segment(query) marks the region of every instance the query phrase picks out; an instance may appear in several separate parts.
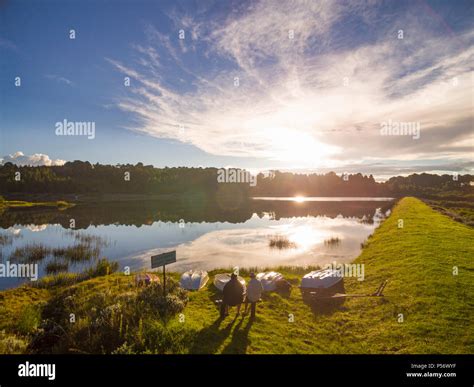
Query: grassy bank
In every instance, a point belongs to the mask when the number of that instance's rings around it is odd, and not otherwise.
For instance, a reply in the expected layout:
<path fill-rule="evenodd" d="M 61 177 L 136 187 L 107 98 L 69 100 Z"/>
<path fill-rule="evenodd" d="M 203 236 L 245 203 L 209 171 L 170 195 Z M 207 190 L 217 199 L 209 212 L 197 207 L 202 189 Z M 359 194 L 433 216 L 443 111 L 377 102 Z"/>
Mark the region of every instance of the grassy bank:
<path fill-rule="evenodd" d="M 33 340 L 37 350 L 66 352 L 172 353 L 474 353 L 474 331 L 471 326 L 474 313 L 474 230 L 435 211 L 417 199 L 404 197 L 394 208 L 391 216 L 376 230 L 355 262 L 365 265 L 365 281 L 349 278 L 345 280 L 347 293 L 371 293 L 384 280 L 388 280 L 384 298 L 349 298 L 341 305 L 323 309 L 303 303 L 297 286 L 306 269 L 296 268 L 279 269 L 295 287 L 289 297 L 275 293 L 266 294 L 258 305 L 257 318 L 253 321 L 247 316 L 234 319 L 234 309 L 225 320 L 219 320 L 218 305 L 214 302 L 221 297 L 210 281 L 204 291 L 187 293 L 189 298 L 183 310 L 165 322 L 150 309 L 136 309 L 151 299 L 139 288 L 135 288 L 133 277 L 117 273 L 74 283 L 73 277 L 60 282 L 50 279 L 35 287 L 24 287 L 0 292 L 0 352 L 30 352 Z M 52 346 L 45 328 L 61 339 Z M 74 323 L 69 322 L 71 312 L 76 318 Z M 403 220 L 403 228 L 399 228 L 399 220 Z M 452 275 L 455 266 L 459 274 Z M 210 272 L 210 278 L 219 271 Z"/>

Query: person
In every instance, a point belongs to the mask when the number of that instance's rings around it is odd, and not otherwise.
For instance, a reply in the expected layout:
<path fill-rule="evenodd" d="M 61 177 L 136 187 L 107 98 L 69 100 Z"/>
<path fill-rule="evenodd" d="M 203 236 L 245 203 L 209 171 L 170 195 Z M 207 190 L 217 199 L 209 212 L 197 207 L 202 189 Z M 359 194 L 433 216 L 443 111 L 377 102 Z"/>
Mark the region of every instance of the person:
<path fill-rule="evenodd" d="M 224 286 L 223 291 L 223 299 L 220 312 L 221 317 L 224 317 L 228 315 L 228 308 L 233 306 L 237 306 L 237 316 L 239 315 L 242 302 L 244 301 L 245 291 L 245 287 L 239 282 L 238 277 L 235 273 L 232 273 L 230 281 Z"/>
<path fill-rule="evenodd" d="M 254 273 L 250 273 L 250 280 L 247 289 L 244 314 L 247 314 L 248 304 L 250 303 L 251 314 L 251 318 L 254 318 L 256 313 L 256 304 L 260 299 L 263 291 L 263 287 L 261 282 L 256 277 Z"/>

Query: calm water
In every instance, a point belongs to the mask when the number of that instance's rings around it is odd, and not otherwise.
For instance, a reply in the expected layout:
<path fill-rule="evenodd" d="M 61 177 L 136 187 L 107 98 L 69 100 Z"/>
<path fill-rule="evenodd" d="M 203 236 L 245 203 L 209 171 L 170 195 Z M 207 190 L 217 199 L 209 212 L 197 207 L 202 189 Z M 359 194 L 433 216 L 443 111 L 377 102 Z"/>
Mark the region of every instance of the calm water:
<path fill-rule="evenodd" d="M 263 267 L 283 265 L 309 266 L 333 262 L 349 262 L 360 253 L 360 245 L 389 212 L 393 202 L 388 198 L 259 198 L 262 200 L 252 200 L 233 209 L 219 207 L 217 203 L 203 201 L 197 202 L 128 202 L 89 205 L 80 205 L 62 212 L 54 209 L 32 210 L 8 210 L 0 215 L 0 235 L 7 236 L 1 248 L 2 261 L 6 262 L 17 249 L 25 245 L 40 244 L 51 248 L 73 246 L 81 237 L 96 236 L 102 243 L 100 256 L 119 262 L 120 270 L 127 266 L 134 270 L 150 267 L 150 256 L 164 251 L 177 250 L 177 263 L 169 266 L 170 271 L 184 271 L 191 268 L 211 269 L 221 267 Z M 269 239 L 276 236 L 286 237 L 294 246 L 286 249 L 277 249 L 269 247 Z M 21 281 L 17 279 L 0 278 L 0 289 L 18 285 Z M 69 271 L 81 271 L 93 262 L 69 263 Z M 39 262 L 40 276 L 45 275 L 46 264 L 54 260 L 51 255 Z M 331 244 L 324 242 L 331 238 L 338 238 L 340 242 Z M 75 220 L 75 229 L 70 228 L 71 219 Z"/>

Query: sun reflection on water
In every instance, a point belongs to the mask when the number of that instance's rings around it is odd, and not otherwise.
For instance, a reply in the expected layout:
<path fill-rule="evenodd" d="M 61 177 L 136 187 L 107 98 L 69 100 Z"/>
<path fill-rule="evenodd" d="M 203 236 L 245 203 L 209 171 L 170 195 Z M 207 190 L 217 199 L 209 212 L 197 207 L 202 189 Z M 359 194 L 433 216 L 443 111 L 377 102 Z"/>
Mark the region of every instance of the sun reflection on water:
<path fill-rule="evenodd" d="M 291 228 L 288 237 L 290 241 L 295 243 L 298 250 L 303 251 L 308 251 L 314 246 L 323 242 L 324 238 L 324 234 L 318 231 L 315 227 L 309 226 L 300 226 Z"/>
<path fill-rule="evenodd" d="M 294 202 L 301 203 L 306 201 L 306 198 L 302 196 L 295 196 L 293 199 Z"/>

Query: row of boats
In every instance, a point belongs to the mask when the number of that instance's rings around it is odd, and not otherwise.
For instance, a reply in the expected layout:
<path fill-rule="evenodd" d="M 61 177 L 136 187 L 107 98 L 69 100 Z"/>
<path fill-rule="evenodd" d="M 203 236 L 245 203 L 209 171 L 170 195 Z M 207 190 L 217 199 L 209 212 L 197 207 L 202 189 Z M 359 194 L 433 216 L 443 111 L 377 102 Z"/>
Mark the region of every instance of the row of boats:
<path fill-rule="evenodd" d="M 330 269 L 312 271 L 302 277 L 300 286 L 303 296 L 328 296 L 344 291 L 343 279 L 336 270 Z M 189 270 L 181 275 L 180 286 L 185 289 L 197 291 L 205 287 L 209 280 L 209 276 L 207 272 L 203 270 Z M 274 271 L 262 272 L 257 274 L 256 278 L 261 281 L 264 291 L 270 292 L 291 287 L 282 274 Z M 218 290 L 223 291 L 224 286 L 230 281 L 231 273 L 222 273 L 214 276 L 213 284 Z M 238 280 L 245 286 L 247 281 L 242 277 L 238 275 Z"/>

